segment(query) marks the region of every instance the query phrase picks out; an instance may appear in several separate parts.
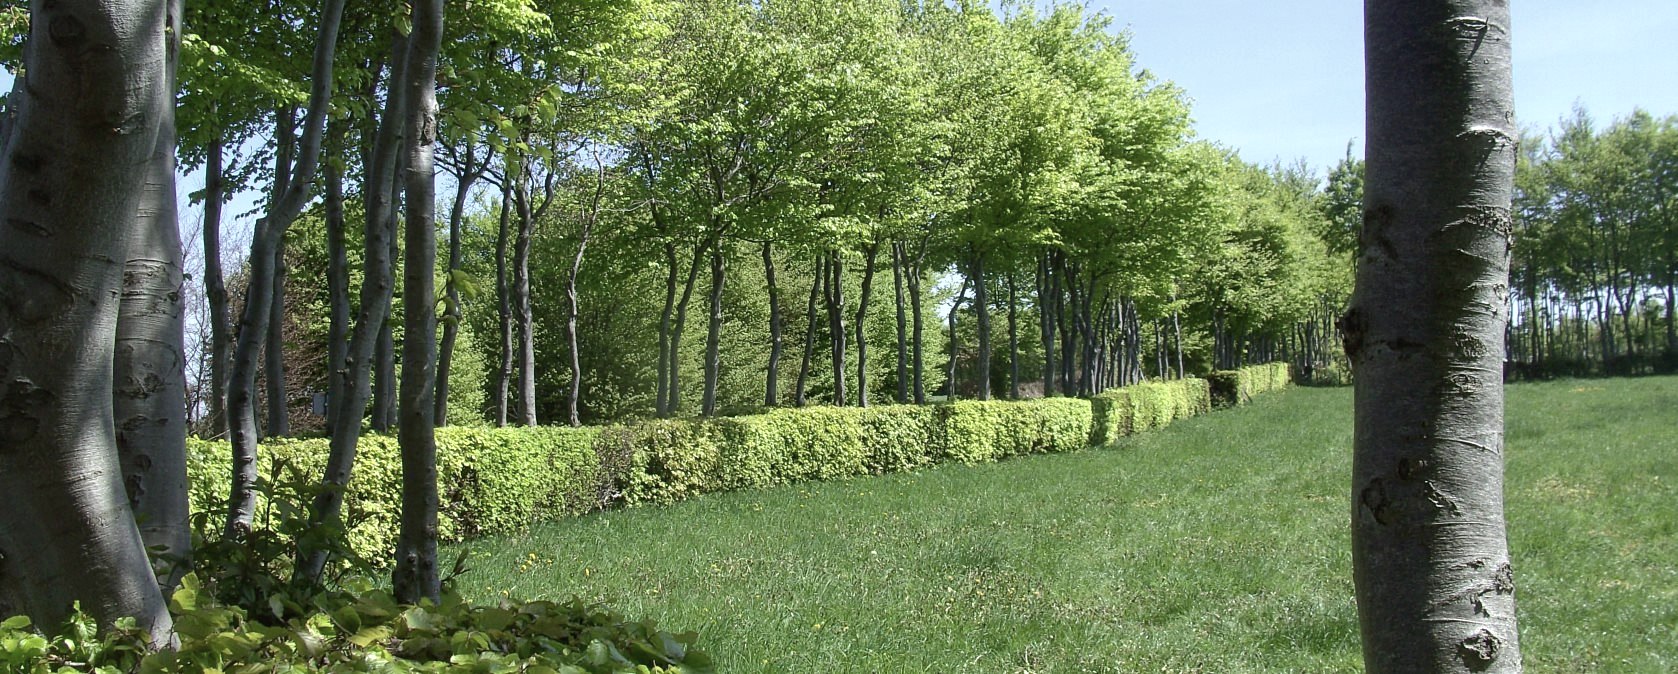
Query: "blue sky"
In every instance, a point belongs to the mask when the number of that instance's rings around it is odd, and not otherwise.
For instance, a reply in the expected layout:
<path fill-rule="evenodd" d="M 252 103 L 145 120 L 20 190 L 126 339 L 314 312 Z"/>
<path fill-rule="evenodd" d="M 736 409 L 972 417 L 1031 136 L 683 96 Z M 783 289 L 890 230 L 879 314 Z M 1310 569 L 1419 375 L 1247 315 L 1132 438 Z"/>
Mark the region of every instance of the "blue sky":
<path fill-rule="evenodd" d="M 1129 29 L 1140 66 L 1185 88 L 1194 102 L 1193 114 L 1200 136 L 1239 150 L 1246 160 L 1261 163 L 1302 158 L 1321 173 L 1344 155 L 1348 142 L 1363 136 L 1362 2 L 1345 0 L 1090 0 L 1091 7 L 1112 16 L 1116 27 Z M 1580 103 L 1602 124 L 1639 106 L 1661 116 L 1678 112 L 1678 0 L 1513 0 L 1511 4 L 1517 116 L 1521 126 L 1546 130 Z"/>

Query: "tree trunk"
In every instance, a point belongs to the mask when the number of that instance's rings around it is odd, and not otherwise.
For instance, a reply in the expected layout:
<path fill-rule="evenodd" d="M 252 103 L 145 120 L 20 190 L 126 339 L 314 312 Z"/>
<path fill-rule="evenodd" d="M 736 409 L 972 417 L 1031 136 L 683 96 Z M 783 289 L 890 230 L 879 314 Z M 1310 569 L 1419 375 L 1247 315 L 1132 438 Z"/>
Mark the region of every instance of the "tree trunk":
<path fill-rule="evenodd" d="M 718 409 L 718 392 L 721 370 L 721 333 L 724 316 L 723 311 L 723 295 L 726 278 L 726 258 L 723 240 L 719 239 L 712 244 L 710 257 L 711 287 L 708 299 L 708 318 L 704 376 L 704 388 L 702 398 L 702 415 L 706 417 L 716 416 Z"/>
<path fill-rule="evenodd" d="M 137 209 L 132 241 L 124 271 L 116 333 L 114 411 L 116 442 L 127 496 L 144 545 L 154 553 L 154 569 L 164 596 L 172 592 L 180 577 L 190 570 L 191 544 L 186 463 L 186 398 L 182 248 L 178 228 L 175 189 L 175 127 L 173 106 L 164 106 Z M 170 81 L 178 63 L 180 0 L 170 0 L 165 11 L 170 29 L 166 46 Z"/>
<path fill-rule="evenodd" d="M 680 350 L 688 307 L 697 281 L 699 269 L 707 248 L 703 242 L 695 246 L 685 285 L 676 309 L 675 322 L 671 333 L 670 354 L 668 381 L 668 399 L 665 406 L 665 413 L 667 417 L 676 415 L 679 411 L 681 401 L 680 378 Z"/>
<path fill-rule="evenodd" d="M 1042 379 L 1044 397 L 1054 396 L 1056 367 L 1055 352 L 1055 343 L 1056 339 L 1053 307 L 1054 299 L 1052 280 L 1052 274 L 1049 268 L 1049 254 L 1046 250 L 1038 260 L 1037 283 L 1037 310 L 1039 315 L 1040 331 L 1044 360 Z"/>
<path fill-rule="evenodd" d="M 507 268 L 507 259 L 510 230 L 511 199 L 509 186 L 503 185 L 499 217 L 496 254 L 496 283 L 499 337 L 497 376 L 493 402 L 496 410 L 496 427 L 507 427 L 509 420 L 509 390 L 513 372 L 512 364 L 514 345 L 513 326 Z"/>
<path fill-rule="evenodd" d="M 165 31 L 167 3 L 160 1 L 31 3 L 31 25 L 41 29 L 24 45 L 23 64 L 7 106 L 14 115 L 3 137 L 5 161 L 0 164 L 0 297 L 0 512 L 0 576 L 6 580 L 0 595 L 44 628 L 57 628 L 76 600 L 106 628 L 119 618 L 133 616 L 158 646 L 169 642 L 171 623 L 125 493 L 113 416 L 113 368 L 130 241 L 153 223 L 134 216 L 145 203 L 148 182 L 164 178 L 154 164 L 172 103 Z"/>
<path fill-rule="evenodd" d="M 474 146 L 469 140 L 464 149 L 464 164 L 457 179 L 456 191 L 449 218 L 449 256 L 446 279 L 446 316 L 444 320 L 443 335 L 438 352 L 434 417 L 438 427 L 449 425 L 448 402 L 453 355 L 463 314 L 461 303 L 463 299 L 455 277 L 463 262 L 461 235 L 466 200 L 473 185 L 481 175 L 482 168 L 477 166 Z"/>
<path fill-rule="evenodd" d="M 906 271 L 906 280 L 908 284 L 911 311 L 913 362 L 913 387 L 914 403 L 918 405 L 926 404 L 924 368 L 924 315 L 922 309 L 922 294 L 921 290 L 922 272 L 922 263 L 924 259 L 925 245 L 924 240 L 916 258 Z"/>
<path fill-rule="evenodd" d="M 393 577 L 393 594 L 399 602 L 440 601 L 440 575 L 437 560 L 439 498 L 437 480 L 435 432 L 436 319 L 435 314 L 435 174 L 433 150 L 437 132 L 436 74 L 443 19 L 443 0 L 414 0 L 407 80 L 401 84 L 409 89 L 405 129 L 406 170 L 405 183 L 404 332 L 399 435 L 402 463 L 402 506 Z"/>
<path fill-rule="evenodd" d="M 666 417 L 672 412 L 665 407 L 668 396 L 670 363 L 673 359 L 670 345 L 671 341 L 673 314 L 675 309 L 677 281 L 679 273 L 679 262 L 674 241 L 666 241 L 663 245 L 666 263 L 666 287 L 665 300 L 660 320 L 659 331 L 659 345 L 657 381 L 655 393 L 655 416 Z"/>
<path fill-rule="evenodd" d="M 830 261 L 827 268 L 829 280 L 826 285 L 832 372 L 834 380 L 834 404 L 841 407 L 845 406 L 848 401 L 846 386 L 845 364 L 847 347 L 844 321 L 843 274 L 843 260 L 839 250 L 829 251 Z"/>
<path fill-rule="evenodd" d="M 1521 662 L 1503 510 L 1503 393 L 1501 359 L 1510 238 L 1510 212 L 1516 141 L 1510 90 L 1509 9 L 1501 0 L 1369 0 L 1365 4 L 1368 144 L 1364 227 L 1355 295 L 1342 323 L 1355 384 L 1353 563 L 1366 669 L 1373 674 L 1400 672 L 1520 672 Z"/>
<path fill-rule="evenodd" d="M 514 249 L 514 260 L 512 286 L 513 313 L 518 337 L 517 353 L 519 420 L 525 427 L 533 427 L 537 425 L 534 325 L 530 281 L 530 253 L 536 218 L 531 203 L 532 195 L 525 177 L 521 177 L 519 186 L 515 191 L 515 205 L 517 212 L 518 227 Z M 528 168 L 523 174 L 528 175 Z"/>
<path fill-rule="evenodd" d="M 907 320 L 904 294 L 903 259 L 905 252 L 900 242 L 892 242 L 892 265 L 895 296 L 896 324 L 896 392 L 895 401 L 899 404 L 909 403 L 908 372 L 909 367 L 908 360 Z"/>
<path fill-rule="evenodd" d="M 228 412 L 234 468 L 224 535 L 237 539 L 248 533 L 255 506 L 256 453 L 257 435 L 254 401 L 257 353 L 266 330 L 274 291 L 274 266 L 285 232 L 309 199 L 310 186 L 318 164 L 320 146 L 333 85 L 333 60 L 344 0 L 325 0 L 311 70 L 309 103 L 294 164 L 284 173 L 287 189 L 274 200 L 267 215 L 258 221 L 251 248 L 249 281 L 240 330 L 229 376 Z"/>
<path fill-rule="evenodd" d="M 954 402 L 957 398 L 956 379 L 959 342 L 956 331 L 957 317 L 960 306 L 965 297 L 966 291 L 971 283 L 970 279 L 964 279 L 962 284 L 952 304 L 948 317 L 948 338 L 949 344 L 946 385 L 947 391 L 946 402 Z"/>
<path fill-rule="evenodd" d="M 1010 362 L 1010 400 L 1021 400 L 1019 357 L 1018 311 L 1017 290 L 1014 272 L 1011 268 L 1007 277 L 1007 284 L 1009 293 L 1008 318 Z"/>
<path fill-rule="evenodd" d="M 209 312 L 207 319 L 210 325 L 210 371 L 209 426 L 217 435 L 227 432 L 227 420 L 225 412 L 227 372 L 232 340 L 228 301 L 221 256 L 221 240 L 220 236 L 222 213 L 225 198 L 225 181 L 223 175 L 223 147 L 221 138 L 217 136 L 209 144 L 205 166 L 205 193 L 203 221 L 204 280 Z"/>
<path fill-rule="evenodd" d="M 330 301 L 327 370 L 328 382 L 326 423 L 328 428 L 332 427 L 339 402 L 347 393 L 344 387 L 346 377 L 344 370 L 349 367 L 348 359 L 351 306 L 349 294 L 349 268 L 345 230 L 343 170 L 345 160 L 341 134 L 337 129 L 329 134 L 332 143 L 331 158 L 326 165 L 325 227 L 327 240 L 328 264 L 327 272 Z"/>
<path fill-rule="evenodd" d="M 405 87 L 396 84 L 404 81 L 406 38 L 396 34 L 392 39 L 389 95 L 364 164 L 363 191 L 365 202 L 364 224 L 363 281 L 358 293 L 359 304 L 342 366 L 333 373 L 343 397 L 331 401 L 329 452 L 319 491 L 311 503 L 310 522 L 314 527 L 342 528 L 340 515 L 344 492 L 350 478 L 372 389 L 373 367 L 380 335 L 388 324 L 394 284 L 390 239 L 394 236 L 391 191 L 382 187 L 394 183 L 402 130 Z M 299 542 L 293 581 L 301 585 L 318 586 L 327 560 L 327 550 L 305 538 Z"/>
<path fill-rule="evenodd" d="M 566 291 L 568 302 L 567 334 L 571 377 L 567 400 L 568 406 L 568 421 L 572 427 L 581 427 L 580 410 L 581 381 L 580 344 L 578 325 L 580 306 L 577 283 L 591 236 L 598 219 L 599 209 L 605 186 L 605 168 L 597 158 L 597 182 L 595 191 L 584 217 L 576 250 L 567 279 Z"/>
<path fill-rule="evenodd" d="M 374 372 L 372 396 L 371 430 L 380 433 L 388 433 L 392 427 L 396 411 L 396 387 L 395 352 L 392 323 L 388 314 L 378 332 L 374 355 Z M 393 260 L 396 255 L 394 250 L 386 254 Z"/>
<path fill-rule="evenodd" d="M 858 354 L 857 367 L 857 406 L 865 408 L 869 406 L 868 389 L 866 322 L 871 296 L 879 243 L 873 243 L 865 247 L 865 261 L 864 274 L 859 293 L 859 301 L 854 325 L 856 349 Z"/>
<path fill-rule="evenodd" d="M 991 400 L 991 343 L 988 292 L 988 284 L 985 277 L 984 253 L 973 247 L 971 261 L 972 283 L 974 290 L 974 306 L 977 334 L 977 398 L 982 401 Z"/>
<path fill-rule="evenodd" d="M 779 402 L 778 389 L 779 363 L 784 347 L 784 322 L 780 306 L 780 295 L 775 273 L 772 242 L 766 241 L 762 245 L 762 255 L 764 263 L 770 314 L 769 318 L 771 341 L 771 349 L 766 370 L 765 400 L 764 405 L 768 407 L 778 406 Z"/>
<path fill-rule="evenodd" d="M 266 438 L 286 437 L 290 435 L 285 362 L 284 328 L 285 324 L 285 293 L 290 270 L 285 259 L 284 240 L 275 252 L 273 294 L 267 326 L 266 342 L 264 346 L 264 378 L 266 386 L 267 409 Z"/>
<path fill-rule="evenodd" d="M 824 295 L 827 278 L 826 274 L 825 253 L 816 257 L 815 268 L 806 311 L 806 330 L 802 360 L 795 389 L 794 405 L 802 408 L 807 402 L 806 397 L 808 379 L 812 366 L 815 337 L 817 330 L 817 295 Z"/>

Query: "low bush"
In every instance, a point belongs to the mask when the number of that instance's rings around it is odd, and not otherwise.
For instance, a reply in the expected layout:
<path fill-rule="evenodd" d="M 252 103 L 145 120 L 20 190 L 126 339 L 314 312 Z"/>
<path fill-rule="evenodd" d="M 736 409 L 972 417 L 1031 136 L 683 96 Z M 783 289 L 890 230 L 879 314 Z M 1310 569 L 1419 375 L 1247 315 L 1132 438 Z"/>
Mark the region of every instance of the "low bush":
<path fill-rule="evenodd" d="M 867 408 L 858 412 L 862 431 L 861 437 L 865 453 L 864 466 L 869 473 L 876 474 L 910 471 L 933 464 L 944 454 L 942 434 L 937 407 L 925 405 L 887 405 Z"/>
<path fill-rule="evenodd" d="M 544 427 L 515 429 L 441 428 L 436 434 L 440 498 L 439 537 L 449 542 L 482 535 L 520 532 L 532 522 L 562 514 L 576 514 L 600 508 L 602 462 L 594 450 L 600 430 Z M 355 469 L 343 504 L 349 548 L 376 560 L 393 547 L 400 519 L 400 449 L 395 437 L 369 434 L 359 441 Z M 191 506 L 194 512 L 224 514 L 231 485 L 229 444 L 194 440 L 188 443 Z M 280 477 L 281 464 L 318 482 L 331 449 L 326 439 L 271 439 L 260 444 L 258 465 L 271 469 L 259 479 L 270 482 Z M 259 498 L 259 510 L 269 504 Z"/>
<path fill-rule="evenodd" d="M 1109 390 L 1091 399 L 1093 421 L 1089 442 L 1098 446 L 1112 443 L 1119 438 L 1135 433 L 1164 427 L 1172 422 L 1208 412 L 1211 408 L 1210 388 L 1207 380 L 1192 378 L 1176 380 L 1147 382 Z"/>
<path fill-rule="evenodd" d="M 1207 374 L 1206 379 L 1211 385 L 1213 403 L 1219 407 L 1227 407 L 1250 402 L 1255 395 L 1284 388 L 1292 383 L 1290 366 L 1282 361 L 1226 371 L 1218 371 Z"/>
<path fill-rule="evenodd" d="M 1140 384 L 1106 392 L 1092 399 L 1052 398 L 1018 401 L 966 401 L 934 406 L 887 405 L 864 409 L 823 407 L 772 410 L 759 415 L 714 419 L 669 419 L 600 428 L 446 428 L 437 430 L 440 501 L 439 532 L 443 541 L 518 532 L 534 521 L 626 505 L 671 503 L 705 493 L 912 470 L 942 462 L 983 463 L 1024 454 L 1075 451 L 1091 444 L 1104 445 L 1131 433 L 1153 429 L 1211 409 L 1207 380 L 1190 379 Z M 368 559 L 386 559 L 396 536 L 400 504 L 400 456 L 395 437 L 368 434 L 360 442 L 354 477 L 346 494 L 342 528 L 349 550 Z M 193 440 L 189 445 L 193 509 L 202 513 L 224 513 L 229 485 L 228 444 Z M 330 448 L 326 439 L 266 441 L 259 449 L 260 465 L 273 467 L 265 481 L 279 480 L 281 468 L 318 480 Z M 1272 384 L 1275 374 L 1247 374 L 1255 390 Z"/>

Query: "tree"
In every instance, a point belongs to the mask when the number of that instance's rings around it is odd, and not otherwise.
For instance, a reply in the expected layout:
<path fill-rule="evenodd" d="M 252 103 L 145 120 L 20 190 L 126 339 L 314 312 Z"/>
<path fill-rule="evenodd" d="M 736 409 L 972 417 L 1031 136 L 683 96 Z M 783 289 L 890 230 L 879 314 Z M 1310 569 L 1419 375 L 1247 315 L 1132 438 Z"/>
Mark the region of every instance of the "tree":
<path fill-rule="evenodd" d="M 0 605 L 30 614 L 39 625 L 59 625 L 75 601 L 107 627 L 117 618 L 131 617 L 160 644 L 168 643 L 172 625 L 124 490 L 115 423 L 113 370 L 125 268 L 137 239 L 165 249 L 169 241 L 153 239 L 152 226 L 168 216 L 135 217 L 143 205 L 155 206 L 161 176 L 156 170 L 160 138 L 173 138 L 169 4 L 161 0 L 62 0 L 31 4 L 29 37 L 0 138 L 0 213 L 7 225 L 0 230 L 0 509 Z M 179 332 L 166 347 L 179 351 Z M 179 241 L 167 254 L 179 260 Z"/>
<path fill-rule="evenodd" d="M 256 355 L 267 333 L 277 276 L 276 268 L 285 233 L 310 199 L 310 186 L 316 171 L 332 89 L 333 59 L 344 6 L 343 0 L 324 0 L 319 14 L 308 105 L 295 154 L 290 156 L 283 171 L 276 171 L 276 198 L 257 225 L 252 244 L 245 305 L 229 375 L 227 410 L 229 417 L 229 434 L 234 455 L 233 480 L 225 529 L 227 535 L 238 536 L 249 530 L 255 507 L 257 429 L 255 403 Z M 276 128 L 289 128 L 290 124 L 280 123 Z"/>
<path fill-rule="evenodd" d="M 1354 368 L 1356 397 L 1352 533 L 1354 570 L 1366 668 L 1371 672 L 1520 672 L 1521 662 L 1502 500 L 1503 422 L 1502 361 L 1516 143 L 1511 96 L 1509 8 L 1500 0 L 1366 0 L 1365 19 L 1368 143 L 1363 224 L 1354 297 L 1342 321 L 1346 350 Z"/>
<path fill-rule="evenodd" d="M 438 494 L 435 433 L 436 311 L 434 274 L 436 253 L 435 228 L 435 170 L 433 147 L 437 139 L 437 107 L 436 84 L 444 15 L 443 0 L 414 1 L 405 80 L 392 84 L 407 88 L 407 104 L 404 116 L 405 188 L 404 330 L 399 425 L 402 471 L 402 509 L 393 580 L 394 595 L 405 603 L 417 603 L 423 598 L 439 602 L 441 589 L 437 559 L 439 498 Z"/>

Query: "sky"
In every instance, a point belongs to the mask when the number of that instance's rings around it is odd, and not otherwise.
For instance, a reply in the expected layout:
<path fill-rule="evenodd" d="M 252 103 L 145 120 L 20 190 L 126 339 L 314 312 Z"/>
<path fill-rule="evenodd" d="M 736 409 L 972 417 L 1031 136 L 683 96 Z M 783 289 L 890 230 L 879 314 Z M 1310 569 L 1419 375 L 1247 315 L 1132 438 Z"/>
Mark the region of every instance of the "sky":
<path fill-rule="evenodd" d="M 1184 88 L 1193 102 L 1192 113 L 1199 136 L 1238 150 L 1246 161 L 1264 164 L 1302 159 L 1321 174 L 1345 156 L 1349 140 L 1357 143 L 1354 153 L 1361 157 L 1363 129 L 1362 2 L 1347 0 L 1090 0 L 1090 7 L 1112 16 L 1116 28 L 1128 30 L 1139 66 Z M 1678 0 L 1515 0 L 1511 2 L 1516 112 L 1520 126 L 1542 131 L 1553 127 L 1579 104 L 1601 125 L 1640 107 L 1661 116 L 1678 112 Z"/>

